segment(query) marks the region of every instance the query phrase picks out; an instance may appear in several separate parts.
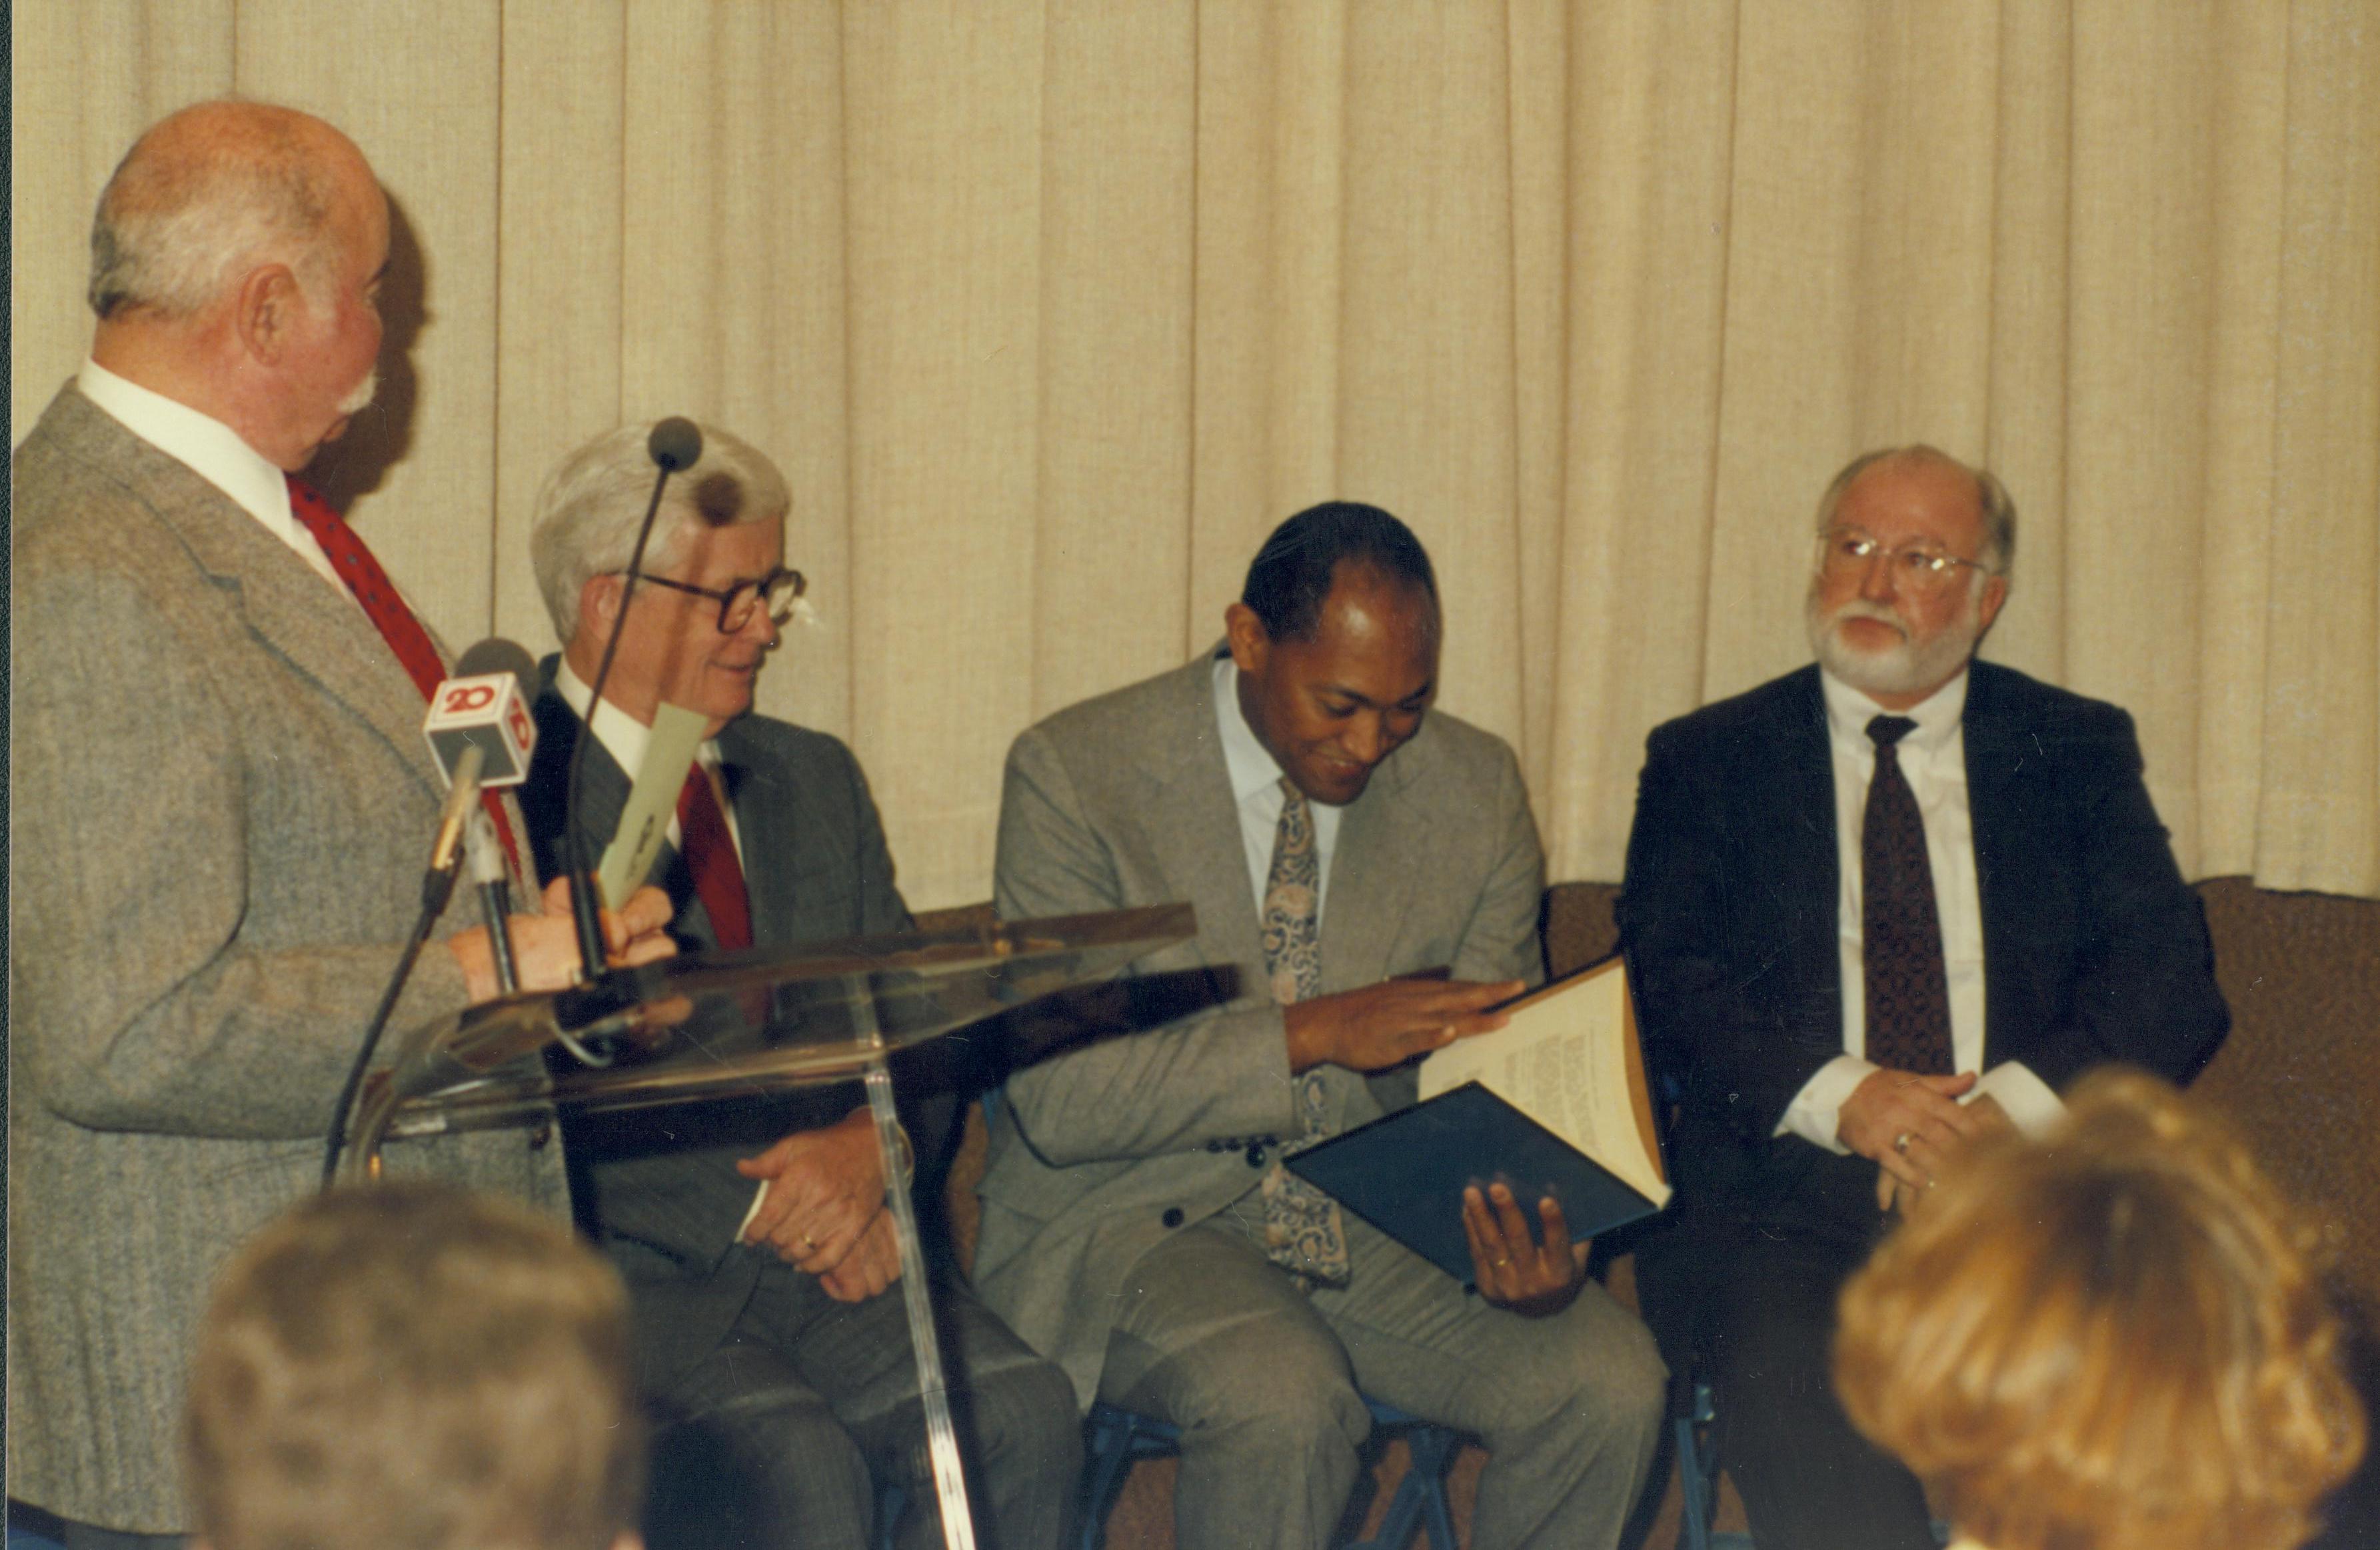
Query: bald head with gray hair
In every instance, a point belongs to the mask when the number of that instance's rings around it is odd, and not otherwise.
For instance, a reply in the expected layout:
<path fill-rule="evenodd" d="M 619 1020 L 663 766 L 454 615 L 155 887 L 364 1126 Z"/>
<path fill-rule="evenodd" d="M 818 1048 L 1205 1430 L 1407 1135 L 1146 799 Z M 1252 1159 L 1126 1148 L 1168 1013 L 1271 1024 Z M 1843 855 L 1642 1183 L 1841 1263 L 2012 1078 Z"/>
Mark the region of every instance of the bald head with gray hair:
<path fill-rule="evenodd" d="M 1823 535 L 1833 524 L 1843 495 L 1861 475 L 1876 465 L 1890 462 L 1930 461 L 1965 474 L 1974 482 L 1978 511 L 1982 519 L 1984 537 L 1980 556 L 1988 573 L 2005 577 L 2012 568 L 2016 541 L 2016 507 L 2000 481 L 1986 469 L 1970 466 L 1928 444 L 1913 444 L 1904 446 L 1877 449 L 1854 458 L 1830 481 L 1818 506 L 1816 531 Z"/>
<path fill-rule="evenodd" d="M 567 644 L 577 633 L 584 586 L 595 577 L 625 571 L 657 472 L 646 447 L 655 421 L 629 423 L 595 437 L 568 455 L 548 477 L 539 494 L 530 543 L 534 573 L 559 639 Z M 781 473 L 766 456 L 734 434 L 706 423 L 700 426 L 703 450 L 699 460 L 670 479 L 642 569 L 650 574 L 674 566 L 691 531 L 744 523 L 782 522 L 790 508 L 790 494 Z"/>
<path fill-rule="evenodd" d="M 103 322 L 143 308 L 169 320 L 185 320 L 203 311 L 260 262 L 285 262 L 310 290 L 336 267 L 340 256 L 333 218 L 347 175 L 363 162 L 352 143 L 332 127 L 301 112 L 260 103 L 215 101 L 182 109 L 147 130 L 119 163 L 100 198 L 91 232 L 91 263 L 87 296 L 93 312 Z"/>

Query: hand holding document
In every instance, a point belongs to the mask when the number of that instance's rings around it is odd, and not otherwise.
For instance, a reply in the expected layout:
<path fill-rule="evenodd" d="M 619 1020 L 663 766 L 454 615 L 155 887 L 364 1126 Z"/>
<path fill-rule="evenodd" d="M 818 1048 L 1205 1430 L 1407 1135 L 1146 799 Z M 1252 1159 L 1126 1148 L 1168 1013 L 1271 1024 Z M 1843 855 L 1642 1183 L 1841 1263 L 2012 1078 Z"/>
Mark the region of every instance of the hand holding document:
<path fill-rule="evenodd" d="M 1582 1239 L 1658 1212 L 1669 1200 L 1624 971 L 1616 958 L 1509 1004 L 1507 1027 L 1454 1042 L 1422 1062 L 1418 1104 L 1285 1159 L 1285 1166 L 1459 1280 L 1471 1281 L 1474 1263 L 1462 1215 L 1463 1190 L 1500 1182 L 1532 1212 L 1542 1198 L 1556 1199 L 1572 1238 Z"/>
<path fill-rule="evenodd" d="M 601 860 L 597 878 L 600 898 L 615 907 L 650 879 L 688 771 L 697 756 L 708 722 L 702 714 L 662 702 L 657 708 L 644 756 L 637 771 L 613 838 Z"/>

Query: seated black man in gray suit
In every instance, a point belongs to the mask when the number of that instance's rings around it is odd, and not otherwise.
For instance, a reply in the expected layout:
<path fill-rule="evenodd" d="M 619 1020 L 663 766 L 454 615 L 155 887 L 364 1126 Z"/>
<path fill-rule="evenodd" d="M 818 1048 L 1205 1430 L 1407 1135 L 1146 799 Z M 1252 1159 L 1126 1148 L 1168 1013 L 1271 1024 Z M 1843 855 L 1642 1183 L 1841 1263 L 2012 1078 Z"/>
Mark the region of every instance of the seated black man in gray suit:
<path fill-rule="evenodd" d="M 868 1546 L 874 1481 L 891 1475 L 906 1492 L 902 1544 L 941 1544 L 890 1216 L 868 1105 L 847 1086 L 786 1098 L 583 1119 L 568 1131 L 582 1213 L 629 1283 L 639 1369 L 662 1418 L 647 1536 L 657 1548 L 730 1536 L 751 1546 Z M 679 909 L 672 929 L 686 947 L 785 946 L 908 926 L 878 815 L 856 761 L 837 738 L 751 713 L 755 681 L 803 587 L 782 564 L 787 487 L 769 459 L 732 434 L 706 426 L 701 459 L 672 479 L 594 725 L 578 822 L 595 857 L 612 836 L 661 702 L 705 714 L 710 735 L 681 796 L 658 876 Z M 566 650 L 547 664 L 535 763 L 523 794 L 542 873 L 560 870 L 566 766 L 621 601 L 625 565 L 651 484 L 646 425 L 598 436 L 565 459 L 542 488 L 531 541 L 538 580 Z M 1078 1426 L 1063 1380 L 958 1285 L 935 1288 L 984 1541 L 1012 1550 L 1055 1544 L 1064 1532 L 1081 1454 Z M 721 1466 L 744 1483 L 722 1489 Z"/>
<path fill-rule="evenodd" d="M 2120 1060 L 2184 1080 L 2211 1055 L 2228 1025 L 2200 904 L 2183 883 L 2141 777 L 2143 757 L 2125 713 L 1971 657 L 2005 600 L 2015 540 L 2014 505 L 1990 474 L 1923 446 L 1870 454 L 1846 466 L 1823 496 L 1806 608 L 1816 664 L 1657 728 L 1647 741 L 1620 919 L 1648 1056 L 1681 1084 L 1674 1220 L 1637 1247 L 1639 1293 L 1672 1359 L 1697 1349 L 1718 1393 L 1719 1457 L 1743 1495 L 1755 1539 L 1767 1550 L 1930 1550 L 1927 1509 L 1916 1479 L 1855 1435 L 1827 1383 L 1836 1291 L 1892 1221 L 1890 1191 L 1925 1189 L 1979 1132 L 2054 1122 L 2061 1091 L 2092 1067 Z"/>
<path fill-rule="evenodd" d="M 1473 1526 L 1481 1550 L 1610 1546 L 1649 1466 L 1659 1424 L 1665 1377 L 1645 1329 L 1591 1283 L 1551 1202 L 1468 1202 L 1479 1296 L 1281 1170 L 1282 1146 L 1351 1128 L 1414 1099 L 1411 1057 L 1503 1019 L 1483 1008 L 1540 977 L 1541 851 L 1513 754 L 1497 738 L 1429 708 L 1437 687 L 1440 616 L 1429 559 L 1405 525 L 1376 507 L 1332 503 L 1293 517 L 1265 544 L 1227 618 L 1228 650 L 1061 713 L 1019 738 L 1008 763 L 997 858 L 997 906 L 1009 920 L 1188 899 L 1198 911 L 1197 941 L 1142 960 L 1148 970 L 1238 965 L 1244 996 L 1223 1010 L 1050 1060 L 1014 1075 L 991 1142 L 977 1277 L 985 1299 L 1067 1371 L 1084 1405 L 1098 1397 L 1177 1422 L 1184 1432 L 1175 1533 L 1184 1550 L 1319 1550 L 1343 1512 L 1369 1422 L 1360 1393 L 1483 1436 L 1489 1452 Z M 1392 978 L 1451 966 L 1452 980 Z"/>

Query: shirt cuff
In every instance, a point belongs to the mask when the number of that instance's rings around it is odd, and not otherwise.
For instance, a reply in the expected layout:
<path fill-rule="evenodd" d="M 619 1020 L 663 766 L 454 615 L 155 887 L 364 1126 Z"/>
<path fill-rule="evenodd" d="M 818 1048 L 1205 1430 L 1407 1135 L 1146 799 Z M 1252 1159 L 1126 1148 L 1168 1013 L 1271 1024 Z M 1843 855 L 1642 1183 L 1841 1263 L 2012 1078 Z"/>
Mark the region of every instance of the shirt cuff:
<path fill-rule="evenodd" d="M 1780 1137 L 1791 1132 L 1838 1155 L 1850 1155 L 1850 1149 L 1838 1138 L 1840 1105 L 1879 1067 L 1864 1059 L 1846 1054 L 1834 1057 L 1817 1070 L 1796 1094 L 1772 1134 Z"/>
<path fill-rule="evenodd" d="M 744 1235 L 757 1215 L 759 1209 L 766 1197 L 770 1180 L 762 1179 L 755 1190 L 752 1200 L 736 1229 L 730 1246 L 742 1242 Z"/>
<path fill-rule="evenodd" d="M 1995 1099 L 2021 1134 L 2032 1141 L 2041 1141 L 2066 1116 L 2066 1105 L 2049 1086 L 2020 1061 L 2006 1061 L 1984 1073 L 1961 1103 L 1989 1094 Z"/>

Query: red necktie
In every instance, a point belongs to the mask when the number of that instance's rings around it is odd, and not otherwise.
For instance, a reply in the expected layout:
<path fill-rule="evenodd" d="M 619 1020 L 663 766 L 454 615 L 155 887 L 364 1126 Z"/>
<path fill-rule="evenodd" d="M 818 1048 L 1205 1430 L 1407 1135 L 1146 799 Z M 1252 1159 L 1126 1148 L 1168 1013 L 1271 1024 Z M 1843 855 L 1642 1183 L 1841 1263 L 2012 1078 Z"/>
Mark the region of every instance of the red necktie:
<path fill-rule="evenodd" d="M 752 946 L 747 890 L 734 841 L 707 771 L 698 762 L 689 772 L 677 804 L 684 857 L 720 950 L 734 951 Z"/>
<path fill-rule="evenodd" d="M 445 667 L 436 647 L 361 539 L 314 488 L 293 474 L 286 477 L 293 517 L 309 531 L 428 702 L 445 676 Z M 500 798 L 494 790 L 483 790 L 480 797 L 516 873 L 523 875 L 518 849 Z"/>

